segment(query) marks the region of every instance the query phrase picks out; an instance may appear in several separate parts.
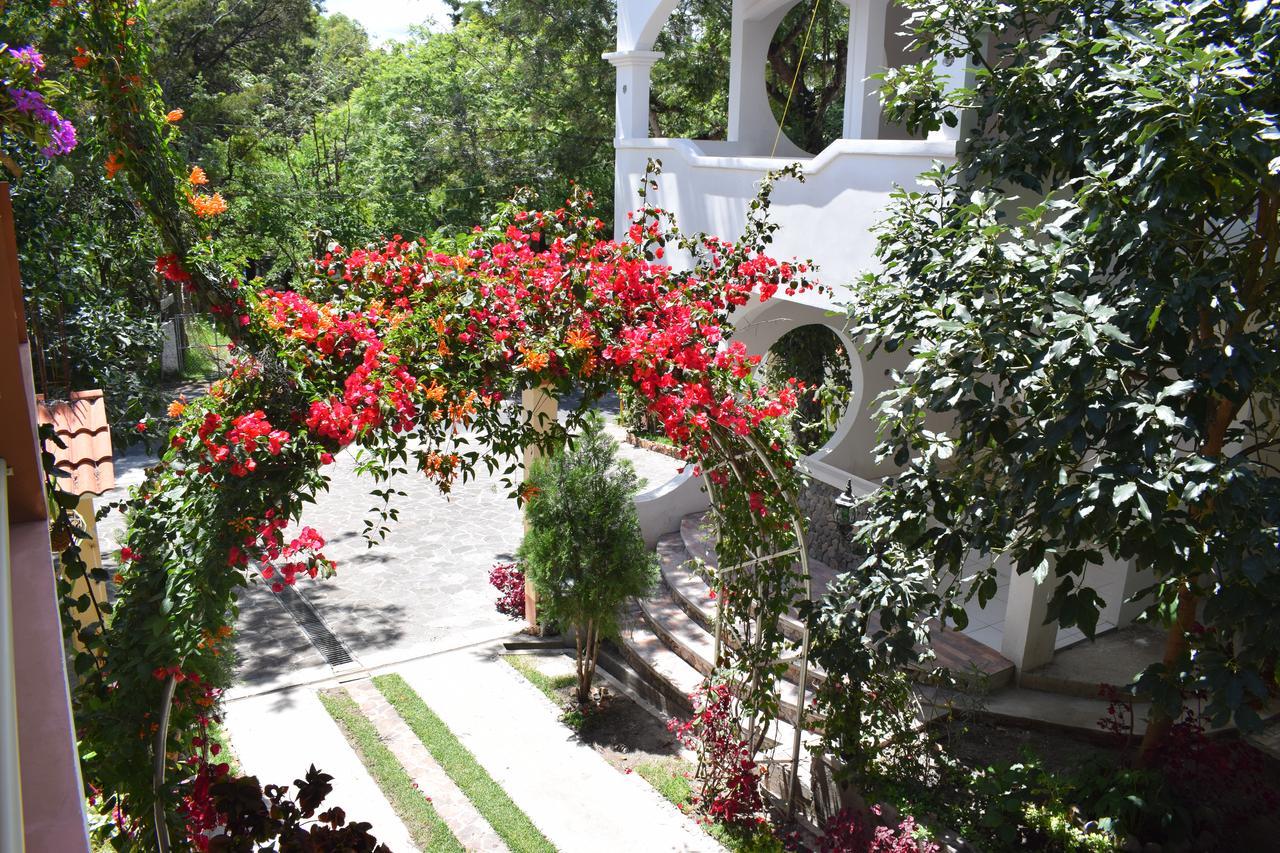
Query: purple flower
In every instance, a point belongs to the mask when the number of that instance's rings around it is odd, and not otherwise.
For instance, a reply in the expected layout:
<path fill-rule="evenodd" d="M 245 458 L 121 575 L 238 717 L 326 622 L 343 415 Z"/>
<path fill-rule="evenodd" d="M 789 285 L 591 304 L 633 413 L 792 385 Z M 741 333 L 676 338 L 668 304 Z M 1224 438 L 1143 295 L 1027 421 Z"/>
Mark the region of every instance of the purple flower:
<path fill-rule="evenodd" d="M 49 125 L 50 131 L 51 143 L 40 150 L 45 157 L 52 157 L 68 153 L 74 149 L 77 143 L 76 130 L 70 121 L 62 118 L 55 112 L 50 109 L 48 117 L 40 116 Z"/>
<path fill-rule="evenodd" d="M 43 57 L 34 46 L 29 45 L 19 48 L 11 48 L 9 52 L 19 63 L 28 66 L 34 74 L 38 74 L 44 70 L 45 62 Z"/>
<path fill-rule="evenodd" d="M 7 92 L 12 99 L 15 107 L 19 112 L 32 115 L 39 121 L 48 127 L 50 138 L 49 144 L 41 148 L 41 153 L 48 158 L 68 153 L 76 147 L 77 141 L 76 131 L 73 125 L 48 106 L 41 92 L 10 87 Z"/>
<path fill-rule="evenodd" d="M 47 108 L 42 92 L 18 88 L 8 88 L 8 93 L 12 99 L 17 110 L 24 113 L 36 112 Z"/>

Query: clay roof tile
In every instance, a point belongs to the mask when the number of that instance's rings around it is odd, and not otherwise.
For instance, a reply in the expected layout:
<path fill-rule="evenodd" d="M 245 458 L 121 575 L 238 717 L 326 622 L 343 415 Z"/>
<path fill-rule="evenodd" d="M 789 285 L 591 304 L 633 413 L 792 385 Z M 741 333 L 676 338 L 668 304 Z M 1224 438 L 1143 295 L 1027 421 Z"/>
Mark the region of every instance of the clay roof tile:
<path fill-rule="evenodd" d="M 91 494 L 100 495 L 113 488 L 115 483 L 111 437 L 103 392 L 96 390 L 72 392 L 70 400 L 38 401 L 37 418 L 40 424 L 53 424 L 56 432 L 66 447 L 61 449 L 51 443 L 48 449 L 53 452 L 58 467 L 71 475 L 62 481 L 62 488 L 78 495 Z"/>

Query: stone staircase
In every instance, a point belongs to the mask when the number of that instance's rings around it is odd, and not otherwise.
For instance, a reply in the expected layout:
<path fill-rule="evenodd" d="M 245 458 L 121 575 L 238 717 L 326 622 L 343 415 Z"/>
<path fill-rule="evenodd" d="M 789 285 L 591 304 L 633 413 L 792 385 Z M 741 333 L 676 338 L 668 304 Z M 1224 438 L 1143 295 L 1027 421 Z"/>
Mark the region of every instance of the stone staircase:
<path fill-rule="evenodd" d="M 712 671 L 714 644 L 712 629 L 716 607 L 710 586 L 696 568 L 698 559 L 710 567 L 716 566 L 715 539 L 704 512 L 682 518 L 679 531 L 660 538 L 656 547 L 662 582 L 650 597 L 635 601 L 625 614 L 621 639 L 602 662 L 615 677 L 630 678 L 632 685 L 669 713 L 685 716 L 692 711 L 688 697 Z M 970 673 L 980 680 L 984 690 L 994 690 L 1009 684 L 1013 676 L 1013 665 L 991 648 L 958 632 L 936 628 L 931 639 L 937 662 L 959 674 Z M 779 688 L 783 721 L 793 723 L 796 719 L 799 673 L 797 664 L 792 664 Z M 809 558 L 814 597 L 821 596 L 836 572 L 819 560 Z M 790 616 L 783 616 L 780 628 L 789 638 L 798 642 L 802 635 L 802 623 Z M 822 671 L 810 666 L 810 687 L 818 685 L 824 677 Z M 629 667 L 634 673 L 618 673 Z"/>

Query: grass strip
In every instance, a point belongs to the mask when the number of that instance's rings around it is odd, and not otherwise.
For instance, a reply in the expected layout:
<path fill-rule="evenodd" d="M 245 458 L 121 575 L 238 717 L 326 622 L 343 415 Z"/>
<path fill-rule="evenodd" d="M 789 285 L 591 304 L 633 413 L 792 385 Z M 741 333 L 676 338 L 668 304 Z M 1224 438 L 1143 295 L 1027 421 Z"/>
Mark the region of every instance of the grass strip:
<path fill-rule="evenodd" d="M 566 697 L 559 692 L 575 685 L 576 677 L 571 673 L 554 676 L 547 675 L 537 668 L 528 655 L 502 655 L 503 660 L 511 666 L 544 694 L 558 707 L 564 704 Z"/>
<path fill-rule="evenodd" d="M 697 818 L 690 811 L 694 791 L 689 779 L 695 768 L 691 763 L 678 759 L 664 761 L 647 761 L 635 765 L 635 771 L 661 795 L 687 815 Z M 734 831 L 722 825 L 698 819 L 698 825 L 709 835 L 733 853 L 780 853 L 784 848 L 768 829 L 763 828 L 753 831 Z"/>
<path fill-rule="evenodd" d="M 345 691 L 320 691 L 319 698 L 395 811 L 405 824 L 416 846 L 425 851 L 447 851 L 451 853 L 464 853 L 465 849 L 429 801 L 426 793 L 416 788 L 412 779 L 387 746 L 382 742 L 373 723 L 364 717 L 357 704 Z"/>
<path fill-rule="evenodd" d="M 640 763 L 635 766 L 635 772 L 653 787 L 666 799 L 679 808 L 687 808 L 692 799 L 693 789 L 685 773 L 692 772 L 693 766 L 684 761 L 675 760 L 670 762 L 649 761 Z"/>
<path fill-rule="evenodd" d="M 374 683 L 449 776 L 514 853 L 554 853 L 555 848 L 476 760 L 442 721 L 401 677 L 395 674 L 374 677 Z"/>

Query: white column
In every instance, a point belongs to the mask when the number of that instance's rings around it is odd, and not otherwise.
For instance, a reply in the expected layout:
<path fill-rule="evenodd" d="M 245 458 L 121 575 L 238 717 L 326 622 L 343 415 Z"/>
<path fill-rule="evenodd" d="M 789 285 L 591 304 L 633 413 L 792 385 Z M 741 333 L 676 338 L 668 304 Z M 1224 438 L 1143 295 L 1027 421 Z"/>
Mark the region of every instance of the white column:
<path fill-rule="evenodd" d="M 1108 611 L 1111 612 L 1113 605 L 1115 615 L 1113 620 L 1119 628 L 1130 624 L 1150 606 L 1154 597 L 1148 594 L 1135 601 L 1127 600 L 1156 583 L 1155 573 L 1149 568 L 1139 569 L 1133 560 L 1123 563 L 1123 572 L 1120 593 L 1120 600 L 1116 602 L 1108 602 Z"/>
<path fill-rule="evenodd" d="M 1048 663 L 1053 657 L 1058 626 L 1056 620 L 1045 624 L 1049 601 L 1056 584 L 1056 575 L 1052 570 L 1043 582 L 1036 582 L 1033 572 L 1019 573 L 1013 568 L 1011 574 L 1001 648 L 1001 653 L 1014 664 L 1019 675 L 1025 671 Z"/>
<path fill-rule="evenodd" d="M 938 58 L 935 63 L 935 76 L 941 79 L 944 93 L 949 96 L 958 89 L 971 87 L 973 83 L 973 70 L 967 55 L 963 55 L 954 59 Z M 939 129 L 930 133 L 928 137 L 929 140 L 958 142 L 963 136 L 965 113 L 958 111 L 952 111 L 956 118 L 955 125 L 950 126 L 944 122 Z"/>
<path fill-rule="evenodd" d="M 602 56 L 615 67 L 617 75 L 615 109 L 616 129 L 614 138 L 621 139 L 648 138 L 649 132 L 650 71 L 653 65 L 664 56 L 661 52 L 644 50 L 607 52 Z"/>
<path fill-rule="evenodd" d="M 849 38 L 845 93 L 843 137 L 853 139 L 878 139 L 881 108 L 879 92 L 880 82 L 868 78 L 885 70 L 886 64 L 885 35 L 888 0 L 849 0 L 850 12 Z"/>

